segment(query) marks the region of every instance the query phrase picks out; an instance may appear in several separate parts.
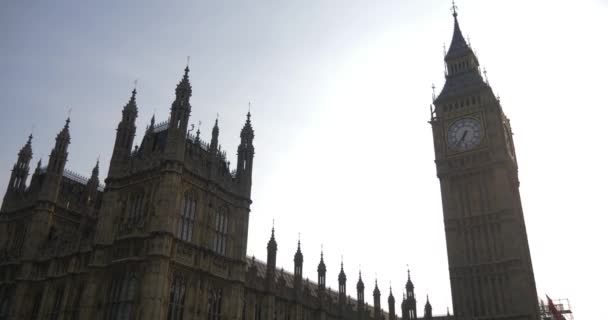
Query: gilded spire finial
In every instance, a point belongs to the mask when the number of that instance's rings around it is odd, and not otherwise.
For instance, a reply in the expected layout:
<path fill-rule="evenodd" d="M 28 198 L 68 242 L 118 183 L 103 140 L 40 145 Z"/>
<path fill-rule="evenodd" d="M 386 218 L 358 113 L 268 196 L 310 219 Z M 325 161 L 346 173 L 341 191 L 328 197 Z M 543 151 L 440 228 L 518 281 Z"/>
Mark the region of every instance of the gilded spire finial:
<path fill-rule="evenodd" d="M 247 120 L 247 121 L 245 122 L 250 123 L 251 113 L 250 114 L 251 108 L 251 103 L 249 100 L 248 105 Z"/>
<path fill-rule="evenodd" d="M 452 11 L 452 15 L 456 18 L 458 14 L 457 11 L 458 7 L 456 5 L 454 0 L 452 0 L 452 5 L 451 9 Z"/>

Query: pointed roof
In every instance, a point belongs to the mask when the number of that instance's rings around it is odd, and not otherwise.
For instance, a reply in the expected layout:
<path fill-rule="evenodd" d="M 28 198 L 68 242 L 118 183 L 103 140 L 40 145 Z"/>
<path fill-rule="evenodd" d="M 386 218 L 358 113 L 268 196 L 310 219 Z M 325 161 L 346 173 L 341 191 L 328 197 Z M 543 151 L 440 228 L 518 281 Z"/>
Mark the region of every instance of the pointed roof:
<path fill-rule="evenodd" d="M 70 138 L 69 125 L 71 121 L 69 116 L 65 122 L 65 124 L 63 128 L 59 133 L 57 136 L 56 141 L 58 142 L 62 141 L 66 141 L 69 142 L 70 140 Z"/>
<path fill-rule="evenodd" d="M 252 113 L 248 112 L 246 122 L 241 131 L 240 137 L 242 138 L 240 139 L 249 139 L 249 140 L 253 139 L 254 135 L 254 131 L 252 127 L 250 117 L 251 119 L 251 114 Z"/>
<path fill-rule="evenodd" d="M 124 116 L 125 112 L 137 112 L 136 97 L 137 92 L 135 88 L 132 91 L 131 97 L 130 98 L 128 102 L 123 109 L 123 114 Z"/>
<path fill-rule="evenodd" d="M 267 248 L 269 251 L 273 251 L 276 252 L 277 250 L 277 243 L 275 239 L 275 230 L 273 225 L 271 232 L 271 237 L 268 243 Z"/>
<path fill-rule="evenodd" d="M 454 21 L 454 25 L 453 34 L 450 46 L 447 53 L 445 57 L 446 61 L 449 59 L 460 57 L 473 52 L 465 40 L 460 29 L 459 22 L 457 17 L 458 15 L 455 8 L 453 12 Z"/>
<path fill-rule="evenodd" d="M 192 92 L 192 88 L 189 81 L 189 66 L 185 66 L 187 67 L 184 70 L 184 74 L 180 82 L 175 89 L 176 97 L 181 98 L 188 98 L 190 97 Z"/>
<path fill-rule="evenodd" d="M 341 282 L 341 284 L 346 282 L 346 276 L 343 267 L 343 260 L 341 263 L 341 269 L 338 278 L 340 284 Z"/>
<path fill-rule="evenodd" d="M 147 130 L 148 133 L 152 133 L 154 132 L 155 122 L 155 114 L 153 114 L 151 118 L 150 123 Z"/>
<path fill-rule="evenodd" d="M 33 153 L 32 150 L 32 140 L 33 136 L 34 135 L 30 134 L 26 143 L 22 148 L 19 153 L 19 158 L 31 158 Z"/>
<path fill-rule="evenodd" d="M 326 266 L 324 262 L 323 255 L 323 251 L 321 251 L 321 256 L 319 264 L 317 270 L 319 274 L 325 274 L 326 272 Z"/>
<path fill-rule="evenodd" d="M 389 304 L 394 304 L 395 300 L 392 292 L 392 286 L 389 286 L 389 296 L 388 298 Z"/>
<path fill-rule="evenodd" d="M 377 278 L 375 281 L 375 287 L 373 293 L 374 296 L 380 296 L 380 291 L 378 287 Z"/>
<path fill-rule="evenodd" d="M 219 117 L 220 116 L 216 117 L 214 126 L 212 130 L 212 133 L 216 136 L 219 131 L 219 127 L 218 123 Z"/>
<path fill-rule="evenodd" d="M 408 270 L 408 279 L 406 285 L 406 287 L 408 291 L 412 291 L 414 288 L 413 282 L 411 280 L 409 267 Z"/>
<path fill-rule="evenodd" d="M 194 144 L 199 144 L 201 143 L 200 134 L 200 128 L 197 128 L 196 134 L 194 142 L 196 143 Z"/>
<path fill-rule="evenodd" d="M 97 159 L 96 164 L 93 169 L 92 172 L 91 178 L 98 178 L 99 174 L 99 159 Z"/>
<path fill-rule="evenodd" d="M 294 261 L 296 264 L 297 265 L 302 265 L 303 261 L 303 255 L 301 251 L 301 247 L 300 240 L 298 240 L 297 250 L 294 256 Z"/>
<path fill-rule="evenodd" d="M 434 100 L 435 105 L 441 103 L 450 98 L 472 94 L 488 87 L 481 75 L 478 69 L 479 64 L 476 56 L 465 40 L 462 34 L 457 16 L 456 7 L 453 6 L 454 27 L 452 39 L 449 49 L 445 56 L 444 60 L 448 67 L 458 65 L 462 63 L 461 57 L 470 56 L 469 64 L 467 68 L 461 69 L 457 72 L 450 71 L 446 76 L 446 81 L 443 88 L 438 96 Z"/>
<path fill-rule="evenodd" d="M 361 270 L 359 270 L 359 278 L 357 284 L 357 289 L 358 291 L 362 291 L 364 288 L 364 284 L 362 280 Z"/>

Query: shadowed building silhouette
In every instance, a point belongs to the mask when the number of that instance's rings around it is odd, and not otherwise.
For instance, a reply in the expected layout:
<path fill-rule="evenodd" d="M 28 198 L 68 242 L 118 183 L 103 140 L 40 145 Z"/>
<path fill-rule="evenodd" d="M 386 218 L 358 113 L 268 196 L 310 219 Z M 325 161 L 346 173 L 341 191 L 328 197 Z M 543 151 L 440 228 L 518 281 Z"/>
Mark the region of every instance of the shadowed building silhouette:
<path fill-rule="evenodd" d="M 240 134 L 236 167 L 232 170 L 219 143 L 219 124 L 216 118 L 209 143 L 202 141 L 199 129 L 194 136 L 188 131 L 191 111 L 190 71 L 188 66 L 177 86 L 168 121 L 157 123 L 154 115 L 139 144 L 134 146 L 138 109 L 135 90 L 122 110 L 105 185 L 100 185 L 98 161 L 87 178 L 66 169 L 71 138 L 69 117 L 58 134 L 46 166 L 39 161 L 28 186 L 29 165 L 32 158 L 32 135 L 18 153 L 0 213 L 0 319 L 207 319 L 280 320 L 397 319 L 392 286 L 388 295 L 388 313 L 381 309 L 381 292 L 376 282 L 373 292 L 373 307 L 365 303 L 365 285 L 360 271 L 356 284 L 357 298 L 347 296 L 347 278 L 342 261 L 338 279 L 338 292 L 327 287 L 327 268 L 321 251 L 316 283 L 303 278 L 304 256 L 298 239 L 292 274 L 276 266 L 279 247 L 273 226 L 267 246 L 266 263 L 246 256 L 250 214 L 254 145 L 254 132 L 249 111 Z M 435 146 L 437 169 L 442 191 L 454 311 L 457 319 L 538 319 L 534 281 L 518 189 L 517 165 L 509 123 L 491 89 L 479 72 L 477 58 L 463 38 L 454 12 L 454 37 L 445 58 L 447 69 L 445 86 L 434 102 L 435 108 L 431 121 Z M 418 319 L 414 286 L 409 270 L 401 310 L 401 319 Z M 450 315 L 433 317 L 428 295 L 424 310 L 424 319 L 453 319 Z"/>

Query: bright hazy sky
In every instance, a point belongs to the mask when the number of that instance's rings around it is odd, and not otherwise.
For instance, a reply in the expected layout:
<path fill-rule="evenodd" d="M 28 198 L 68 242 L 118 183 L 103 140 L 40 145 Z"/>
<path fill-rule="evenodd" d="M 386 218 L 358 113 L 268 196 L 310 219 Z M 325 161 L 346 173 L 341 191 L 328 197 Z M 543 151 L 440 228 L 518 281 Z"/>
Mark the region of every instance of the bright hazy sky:
<path fill-rule="evenodd" d="M 376 273 L 385 309 L 390 280 L 399 303 L 409 263 L 420 309 L 428 292 L 436 313 L 444 313 L 451 300 L 439 185 L 436 176 L 429 113 L 432 84 L 443 87 L 443 44 L 449 45 L 453 24 L 449 0 L 335 1 L 25 1 L 7 0 L 0 7 L 0 135 L 4 140 L 0 157 L 0 181 L 6 183 L 17 154 L 34 124 L 34 156 L 46 162 L 57 132 L 62 127 L 69 108 L 73 108 L 68 168 L 88 176 L 99 154 L 105 178 L 121 110 L 138 78 L 138 144 L 154 109 L 158 119 L 167 119 L 175 88 L 183 72 L 187 56 L 191 56 L 192 124 L 200 122 L 207 141 L 217 112 L 220 116 L 220 141 L 234 162 L 240 132 L 251 100 L 256 150 L 248 253 L 264 260 L 273 217 L 276 221 L 278 264 L 292 271 L 297 239 L 301 231 L 305 276 L 315 280 L 320 248 L 324 244 L 329 286 L 336 289 L 340 258 L 343 254 L 349 293 L 354 296 L 359 264 L 366 284 L 366 300 L 370 303 Z M 512 123 L 520 168 L 521 192 L 539 296 L 569 297 L 577 319 L 591 319 L 603 312 L 608 284 L 606 180 L 608 182 L 605 120 L 608 106 L 602 96 L 606 92 L 608 7 L 606 0 L 553 1 L 503 1 L 459 0 L 459 20 L 505 109 Z"/>

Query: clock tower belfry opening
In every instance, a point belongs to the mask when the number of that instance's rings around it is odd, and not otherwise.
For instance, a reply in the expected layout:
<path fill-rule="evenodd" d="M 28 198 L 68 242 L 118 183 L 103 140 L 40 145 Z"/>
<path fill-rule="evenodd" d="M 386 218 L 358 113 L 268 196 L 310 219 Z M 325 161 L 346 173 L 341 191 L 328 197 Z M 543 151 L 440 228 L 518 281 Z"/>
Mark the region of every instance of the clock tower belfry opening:
<path fill-rule="evenodd" d="M 538 300 L 519 190 L 518 166 L 513 145 L 510 123 L 491 87 L 482 75 L 476 55 L 462 35 L 455 6 L 453 10 L 454 26 L 451 44 L 444 58 L 446 67 L 444 87 L 433 103 L 430 122 L 432 126 L 437 174 L 440 181 L 454 314 L 459 319 L 518 319 L 535 320 L 539 318 Z"/>

